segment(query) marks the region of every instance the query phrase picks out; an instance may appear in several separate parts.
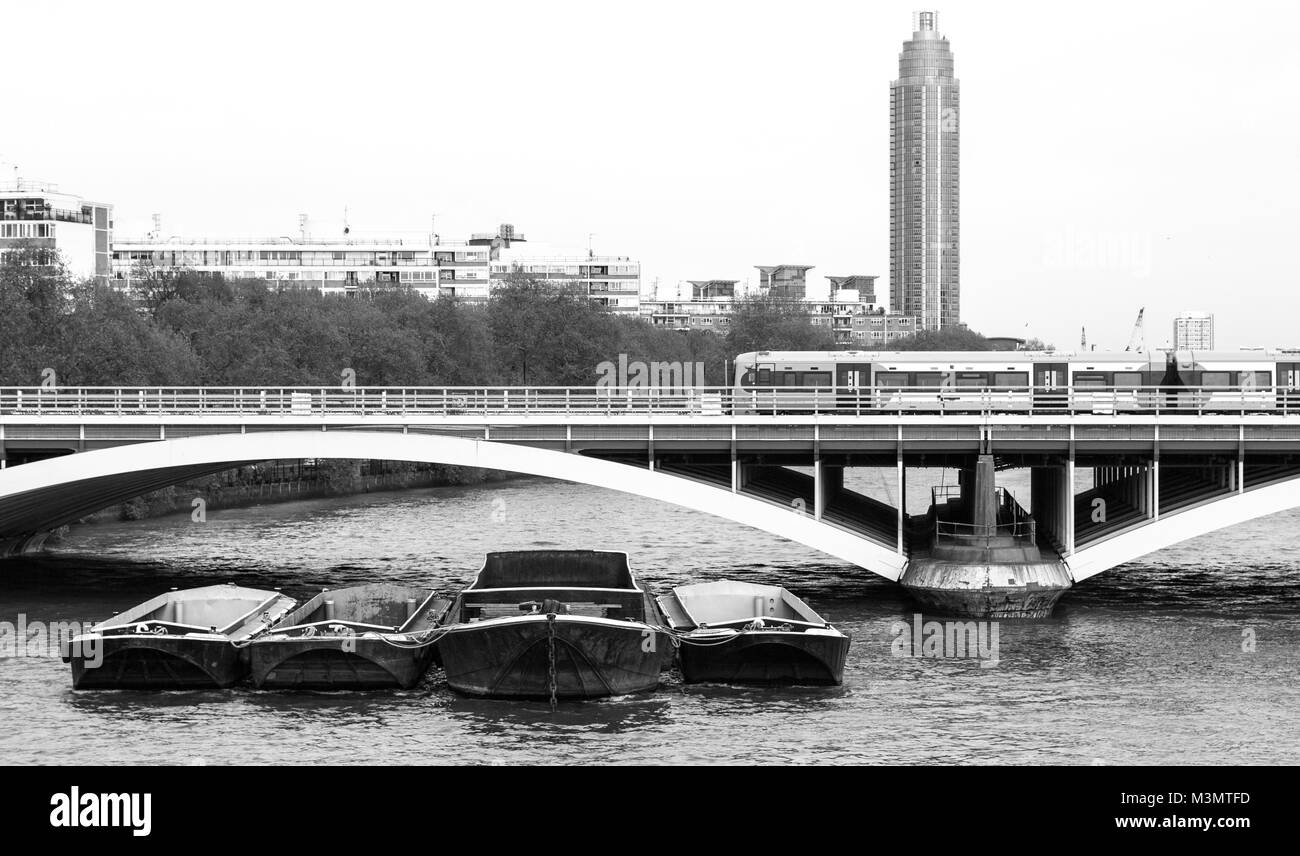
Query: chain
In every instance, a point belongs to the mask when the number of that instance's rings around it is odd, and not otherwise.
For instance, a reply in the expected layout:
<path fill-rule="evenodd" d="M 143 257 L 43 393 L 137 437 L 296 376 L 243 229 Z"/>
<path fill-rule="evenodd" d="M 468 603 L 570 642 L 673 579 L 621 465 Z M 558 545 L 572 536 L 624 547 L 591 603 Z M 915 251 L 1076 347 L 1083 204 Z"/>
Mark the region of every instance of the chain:
<path fill-rule="evenodd" d="M 548 670 L 550 697 L 550 706 L 553 714 L 557 708 L 557 686 L 555 652 L 555 613 L 547 613 L 548 641 Z"/>

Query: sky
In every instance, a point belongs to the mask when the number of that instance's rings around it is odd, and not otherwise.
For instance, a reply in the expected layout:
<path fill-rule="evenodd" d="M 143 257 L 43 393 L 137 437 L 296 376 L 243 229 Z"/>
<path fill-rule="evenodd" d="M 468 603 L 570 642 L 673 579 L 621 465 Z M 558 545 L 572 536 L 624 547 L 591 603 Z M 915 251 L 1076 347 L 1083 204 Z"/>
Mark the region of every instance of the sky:
<path fill-rule="evenodd" d="M 722 278 L 757 282 L 756 265 L 805 264 L 816 289 L 827 275 L 877 274 L 879 297 L 888 296 L 889 88 L 916 9 L 936 8 L 961 81 L 961 293 L 963 321 L 986 335 L 1034 336 L 1064 348 L 1077 348 L 1082 327 L 1098 349 L 1123 349 L 1139 307 L 1146 307 L 1146 345 L 1166 345 L 1175 313 L 1190 309 L 1215 313 L 1219 347 L 1300 346 L 1300 274 L 1288 261 L 1300 222 L 1300 3 L 1102 2 L 1063 5 L 966 1 L 933 8 L 892 2 L 516 2 L 77 2 L 6 3 L 0 18 L 8 73 L 1 76 L 0 165 L 114 207 L 118 236 L 142 236 L 160 212 L 166 234 L 232 236 L 295 235 L 303 212 L 319 234 L 341 229 L 344 208 L 354 232 L 428 232 L 453 241 L 510 221 L 532 241 L 640 259 L 644 281 L 667 293 L 682 279 Z"/>

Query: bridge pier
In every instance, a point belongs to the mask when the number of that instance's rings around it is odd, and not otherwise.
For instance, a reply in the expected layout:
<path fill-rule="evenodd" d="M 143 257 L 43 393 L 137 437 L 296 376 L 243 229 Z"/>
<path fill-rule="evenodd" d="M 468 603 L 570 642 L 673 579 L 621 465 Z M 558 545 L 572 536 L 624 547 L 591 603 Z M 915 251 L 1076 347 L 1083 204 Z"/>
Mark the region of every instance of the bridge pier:
<path fill-rule="evenodd" d="M 899 581 L 923 609 L 941 614 L 981 618 L 1037 618 L 1049 616 L 1058 599 L 1073 584 L 1068 569 L 1058 557 L 1045 555 L 1037 545 L 1035 521 L 1007 495 L 997 492 L 993 455 L 981 454 L 973 467 L 962 471 L 961 496 L 957 502 L 935 503 L 930 512 L 935 521 L 933 540 L 928 550 L 917 550 Z M 1072 493 L 1071 478 L 1057 478 L 1057 494 Z M 1059 494 L 1052 506 L 1068 508 L 1070 503 Z M 1071 514 L 1064 523 L 1067 533 L 1073 520 Z"/>

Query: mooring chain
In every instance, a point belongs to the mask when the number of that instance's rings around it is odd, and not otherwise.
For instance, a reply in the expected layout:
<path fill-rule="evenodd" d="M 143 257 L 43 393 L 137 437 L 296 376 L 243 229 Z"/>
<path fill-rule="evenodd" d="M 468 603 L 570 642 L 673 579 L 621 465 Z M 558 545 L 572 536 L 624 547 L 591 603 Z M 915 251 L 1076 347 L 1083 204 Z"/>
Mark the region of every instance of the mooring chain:
<path fill-rule="evenodd" d="M 555 712 L 557 708 L 557 685 L 555 651 L 555 625 L 556 613 L 547 613 L 548 643 L 548 669 L 551 712 Z"/>

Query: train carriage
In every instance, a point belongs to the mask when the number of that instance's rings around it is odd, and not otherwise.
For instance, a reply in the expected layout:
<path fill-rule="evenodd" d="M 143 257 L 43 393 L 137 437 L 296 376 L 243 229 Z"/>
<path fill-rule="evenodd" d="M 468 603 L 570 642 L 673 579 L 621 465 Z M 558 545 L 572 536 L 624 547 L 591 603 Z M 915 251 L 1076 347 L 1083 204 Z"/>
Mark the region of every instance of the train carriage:
<path fill-rule="evenodd" d="M 791 412 L 834 409 L 849 412 L 872 411 L 946 411 L 1025 410 L 1031 405 L 1033 365 L 1027 353 L 967 352 L 933 352 L 887 353 L 850 351 L 836 352 L 767 352 L 740 354 L 736 361 L 736 407 L 739 412 Z"/>
<path fill-rule="evenodd" d="M 1282 407 L 1300 410 L 1300 353 L 1255 351 L 1231 352 L 983 352 L 759 351 L 736 356 L 733 410 L 738 413 L 863 412 L 1024 412 L 1060 409 L 1101 414 L 1160 410 L 1266 412 Z"/>
<path fill-rule="evenodd" d="M 1157 405 L 1153 388 L 1161 385 L 1167 370 L 1167 365 L 1163 354 L 1142 352 L 1089 352 L 1077 355 L 1069 355 L 1065 362 L 1071 406 L 1076 410 L 1083 410 L 1102 414 L 1146 409 Z"/>
<path fill-rule="evenodd" d="M 1275 409 L 1277 402 L 1274 383 L 1279 361 L 1261 351 L 1245 352 L 1176 351 L 1171 354 L 1165 387 L 1177 380 L 1177 386 L 1188 391 L 1179 393 L 1179 409 L 1261 411 Z"/>

